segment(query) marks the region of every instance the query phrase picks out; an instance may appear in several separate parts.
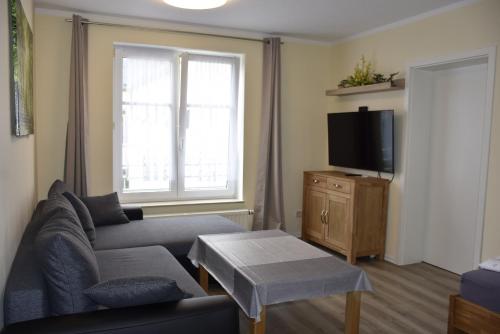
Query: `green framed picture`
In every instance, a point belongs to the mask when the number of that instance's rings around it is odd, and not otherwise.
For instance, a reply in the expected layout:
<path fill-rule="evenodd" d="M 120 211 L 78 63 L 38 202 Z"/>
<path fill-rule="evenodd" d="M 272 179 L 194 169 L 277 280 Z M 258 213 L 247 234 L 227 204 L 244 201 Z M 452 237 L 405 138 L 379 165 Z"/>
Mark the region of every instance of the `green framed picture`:
<path fill-rule="evenodd" d="M 20 0 L 8 0 L 9 14 L 10 63 L 11 98 L 12 128 L 13 135 L 18 136 L 24 136 L 34 133 L 33 112 L 33 34 Z"/>

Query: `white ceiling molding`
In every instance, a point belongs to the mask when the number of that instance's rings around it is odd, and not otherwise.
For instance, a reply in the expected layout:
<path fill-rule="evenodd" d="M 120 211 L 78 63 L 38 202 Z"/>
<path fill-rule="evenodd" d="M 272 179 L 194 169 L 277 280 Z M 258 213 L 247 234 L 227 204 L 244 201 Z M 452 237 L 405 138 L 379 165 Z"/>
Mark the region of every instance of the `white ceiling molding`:
<path fill-rule="evenodd" d="M 36 8 L 34 13 L 41 15 L 52 16 L 64 18 L 71 18 L 74 13 L 92 21 L 115 24 L 135 26 L 139 28 L 166 29 L 197 33 L 225 35 L 229 36 L 256 39 L 261 39 L 271 37 L 281 37 L 283 42 L 324 46 L 330 46 L 331 42 L 306 39 L 284 36 L 277 36 L 273 35 L 234 29 L 218 28 L 209 26 L 188 24 L 178 23 L 161 20 L 133 18 L 118 16 L 66 10 L 60 9 Z"/>
<path fill-rule="evenodd" d="M 225 6 L 209 10 L 187 10 L 166 5 L 160 0 L 34 0 L 35 6 L 39 8 L 78 12 L 132 20 L 155 21 L 184 26 L 190 29 L 202 29 L 206 31 L 216 29 L 239 35 L 273 35 L 289 38 L 290 42 L 315 42 L 330 43 L 396 22 L 404 21 L 435 10 L 463 2 L 463 0 L 271 0 L 229 0 Z"/>
<path fill-rule="evenodd" d="M 454 10 L 477 3 L 483 0 L 464 0 L 459 2 L 427 12 L 408 18 L 379 27 L 356 34 L 337 40 L 332 42 L 331 45 L 336 45 L 357 39 L 393 29 L 407 25 L 416 22 Z"/>

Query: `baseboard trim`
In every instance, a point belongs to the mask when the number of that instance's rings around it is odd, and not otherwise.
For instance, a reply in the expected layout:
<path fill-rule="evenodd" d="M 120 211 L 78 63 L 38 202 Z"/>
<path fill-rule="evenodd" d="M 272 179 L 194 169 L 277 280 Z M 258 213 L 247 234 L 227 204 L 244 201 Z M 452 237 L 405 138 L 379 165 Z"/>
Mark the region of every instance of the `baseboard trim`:
<path fill-rule="evenodd" d="M 400 265 L 396 259 L 390 256 L 386 255 L 384 256 L 384 260 L 391 263 L 399 266 Z"/>

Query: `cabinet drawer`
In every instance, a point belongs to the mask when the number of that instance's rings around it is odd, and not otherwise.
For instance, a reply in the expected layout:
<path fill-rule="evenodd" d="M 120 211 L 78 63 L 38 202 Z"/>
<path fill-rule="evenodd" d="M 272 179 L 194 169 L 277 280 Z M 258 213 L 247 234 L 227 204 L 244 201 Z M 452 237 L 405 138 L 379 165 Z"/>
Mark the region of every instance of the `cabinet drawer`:
<path fill-rule="evenodd" d="M 327 178 L 323 176 L 315 175 L 307 175 L 306 177 L 306 181 L 308 185 L 310 185 L 323 188 L 327 188 Z"/>
<path fill-rule="evenodd" d="M 351 193 L 351 183 L 343 180 L 342 179 L 334 178 L 329 177 L 327 180 L 327 184 L 326 188 L 332 190 L 333 190 L 344 193 L 349 194 Z"/>

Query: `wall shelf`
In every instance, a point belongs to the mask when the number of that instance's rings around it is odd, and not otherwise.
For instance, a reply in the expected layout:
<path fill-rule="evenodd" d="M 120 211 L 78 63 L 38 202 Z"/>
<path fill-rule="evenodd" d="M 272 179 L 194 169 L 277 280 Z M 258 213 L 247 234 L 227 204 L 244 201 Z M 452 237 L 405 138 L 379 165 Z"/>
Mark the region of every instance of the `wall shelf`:
<path fill-rule="evenodd" d="M 340 88 L 326 91 L 326 96 L 345 96 L 359 94 L 371 93 L 388 91 L 401 90 L 405 88 L 405 79 L 396 79 L 391 82 L 387 82 L 376 84 L 361 86 L 344 88 Z"/>

